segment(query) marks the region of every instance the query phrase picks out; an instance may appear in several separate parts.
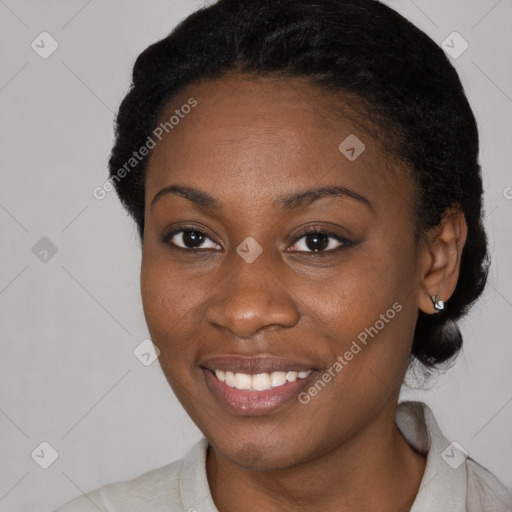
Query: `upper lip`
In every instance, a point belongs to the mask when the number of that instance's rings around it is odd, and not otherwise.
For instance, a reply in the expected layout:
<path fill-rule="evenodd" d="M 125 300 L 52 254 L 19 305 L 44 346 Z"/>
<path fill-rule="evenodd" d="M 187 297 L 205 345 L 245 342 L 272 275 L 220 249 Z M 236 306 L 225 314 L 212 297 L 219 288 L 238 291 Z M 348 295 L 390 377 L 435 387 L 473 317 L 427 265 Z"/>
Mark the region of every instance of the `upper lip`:
<path fill-rule="evenodd" d="M 200 366 L 213 371 L 220 370 L 249 374 L 270 373 L 280 371 L 307 371 L 316 369 L 312 363 L 301 362 L 265 355 L 259 356 L 225 356 L 209 358 L 203 362 Z"/>

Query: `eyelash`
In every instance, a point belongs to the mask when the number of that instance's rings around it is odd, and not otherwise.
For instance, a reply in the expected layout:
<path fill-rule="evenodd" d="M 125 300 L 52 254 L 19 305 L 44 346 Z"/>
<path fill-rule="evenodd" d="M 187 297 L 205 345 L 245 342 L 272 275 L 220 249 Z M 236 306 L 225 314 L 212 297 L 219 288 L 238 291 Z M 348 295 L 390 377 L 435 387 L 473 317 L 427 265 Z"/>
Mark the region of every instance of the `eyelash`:
<path fill-rule="evenodd" d="M 321 256 L 326 254 L 333 253 L 338 250 L 350 247 L 355 244 L 351 241 L 323 228 L 318 228 L 314 226 L 310 229 L 300 234 L 293 242 L 292 246 L 296 245 L 301 239 L 310 235 L 320 234 L 334 239 L 341 244 L 341 245 L 333 249 L 326 249 L 315 251 L 292 251 L 294 252 L 310 254 L 317 256 Z M 193 226 L 177 226 L 177 227 L 162 237 L 161 242 L 168 245 L 173 249 L 180 249 L 189 252 L 206 251 L 200 247 L 192 248 L 187 248 L 181 247 L 171 242 L 172 238 L 179 233 L 193 232 L 201 235 L 216 243 L 204 230 Z"/>

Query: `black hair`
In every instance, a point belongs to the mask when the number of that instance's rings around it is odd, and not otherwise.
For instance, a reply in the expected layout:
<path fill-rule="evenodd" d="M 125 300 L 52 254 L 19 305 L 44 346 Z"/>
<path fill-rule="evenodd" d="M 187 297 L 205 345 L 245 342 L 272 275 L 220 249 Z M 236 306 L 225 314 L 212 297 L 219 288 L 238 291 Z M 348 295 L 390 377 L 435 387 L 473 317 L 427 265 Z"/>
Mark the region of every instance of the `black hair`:
<path fill-rule="evenodd" d="M 131 88 L 120 105 L 115 126 L 115 141 L 109 163 L 110 177 L 124 206 L 136 222 L 142 240 L 144 233 L 144 198 L 145 170 L 148 156 L 141 158 L 134 169 L 120 177 L 119 171 L 139 148 L 144 146 L 158 123 L 162 113 L 176 95 L 188 85 L 233 71 L 259 76 L 272 76 L 281 78 L 304 77 L 317 86 L 339 94 L 355 94 L 379 129 L 379 133 L 393 155 L 407 163 L 417 189 L 417 196 L 414 201 L 418 232 L 422 234 L 439 224 L 448 210 L 455 205 L 464 213 L 468 229 L 468 236 L 462 253 L 458 283 L 444 310 L 432 316 L 419 311 L 411 353 L 411 363 L 415 358 L 429 369 L 455 358 L 462 345 L 462 337 L 455 321 L 465 314 L 484 289 L 489 265 L 486 234 L 483 225 L 482 181 L 478 159 L 479 143 L 477 125 L 457 73 L 440 47 L 424 33 L 395 11 L 376 0 L 220 0 L 212 5 L 199 9 L 181 22 L 168 36 L 145 49 L 138 57 L 134 65 Z"/>

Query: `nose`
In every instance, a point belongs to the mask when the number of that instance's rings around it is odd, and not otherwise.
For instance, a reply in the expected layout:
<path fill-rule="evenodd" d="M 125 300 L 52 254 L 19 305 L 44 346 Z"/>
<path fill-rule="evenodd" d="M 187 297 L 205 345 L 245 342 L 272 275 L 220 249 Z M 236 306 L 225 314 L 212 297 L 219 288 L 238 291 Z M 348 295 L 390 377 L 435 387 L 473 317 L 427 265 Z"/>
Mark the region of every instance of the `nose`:
<path fill-rule="evenodd" d="M 268 261 L 262 255 L 256 260 L 249 264 L 236 254 L 230 270 L 212 292 L 205 317 L 209 323 L 228 330 L 238 338 L 249 338 L 254 336 L 261 330 L 266 328 L 291 327 L 299 321 L 299 314 L 293 300 L 294 296 L 290 286 L 275 267 L 270 270 Z"/>

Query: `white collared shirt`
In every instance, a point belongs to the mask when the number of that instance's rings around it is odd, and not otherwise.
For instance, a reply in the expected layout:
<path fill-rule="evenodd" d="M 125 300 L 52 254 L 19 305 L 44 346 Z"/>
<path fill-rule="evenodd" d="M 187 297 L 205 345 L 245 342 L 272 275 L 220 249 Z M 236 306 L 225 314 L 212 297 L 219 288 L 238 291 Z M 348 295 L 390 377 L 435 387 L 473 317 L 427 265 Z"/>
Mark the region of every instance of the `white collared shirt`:
<path fill-rule="evenodd" d="M 407 401 L 397 405 L 396 424 L 411 446 L 421 453 L 427 453 L 426 467 L 417 495 L 410 512 L 512 512 L 512 495 L 492 473 L 469 457 L 460 446 L 447 440 L 442 433 L 430 408 L 425 403 Z M 158 512 L 219 512 L 212 499 L 207 481 L 206 466 L 207 440 L 203 438 L 190 449 L 185 458 L 158 469 L 153 470 L 129 481 L 114 483 L 75 499 L 59 508 L 55 512 Z"/>

